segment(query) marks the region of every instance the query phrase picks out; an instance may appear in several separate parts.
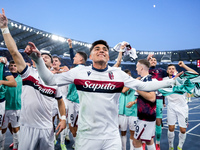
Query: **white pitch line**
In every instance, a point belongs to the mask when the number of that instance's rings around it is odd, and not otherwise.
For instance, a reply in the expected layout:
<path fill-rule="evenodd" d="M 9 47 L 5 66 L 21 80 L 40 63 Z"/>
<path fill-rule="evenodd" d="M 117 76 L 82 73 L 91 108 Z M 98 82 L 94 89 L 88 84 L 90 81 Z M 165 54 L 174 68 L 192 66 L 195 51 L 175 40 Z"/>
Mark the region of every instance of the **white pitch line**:
<path fill-rule="evenodd" d="M 200 112 L 196 112 L 198 113 L 188 113 L 191 114 L 195 114 L 193 115 L 197 114 L 200 114 Z"/>
<path fill-rule="evenodd" d="M 188 122 L 200 122 L 200 120 L 188 120 Z"/>
<path fill-rule="evenodd" d="M 188 104 L 189 106 L 194 105 L 200 104 L 200 103 L 197 103 L 193 104 Z"/>
<path fill-rule="evenodd" d="M 197 106 L 189 109 L 189 111 L 193 109 L 195 109 L 199 107 L 200 107 L 200 105 Z"/>
<path fill-rule="evenodd" d="M 188 133 L 193 130 L 200 125 L 200 123 L 198 124 L 186 132 L 187 133 Z"/>
<path fill-rule="evenodd" d="M 187 133 L 187 134 L 195 136 L 200 137 L 200 135 L 199 134 Z M 168 130 L 168 128 L 166 127 L 161 127 L 164 129 Z M 179 133 L 181 131 L 177 130 L 174 130 L 174 131 Z"/>

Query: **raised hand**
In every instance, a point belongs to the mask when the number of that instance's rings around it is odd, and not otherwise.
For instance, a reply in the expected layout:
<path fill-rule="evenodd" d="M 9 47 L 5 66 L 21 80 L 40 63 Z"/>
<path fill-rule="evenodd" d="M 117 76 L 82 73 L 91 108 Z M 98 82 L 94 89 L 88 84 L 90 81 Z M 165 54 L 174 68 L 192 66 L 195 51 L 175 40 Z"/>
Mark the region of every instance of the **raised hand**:
<path fill-rule="evenodd" d="M 183 67 L 185 65 L 183 61 L 179 61 L 178 65 L 181 67 Z"/>
<path fill-rule="evenodd" d="M 147 58 L 148 61 L 152 58 L 154 54 L 149 54 Z"/>
<path fill-rule="evenodd" d="M 29 42 L 28 44 L 30 45 L 27 45 L 24 51 L 26 54 L 31 55 L 32 53 L 36 53 L 38 57 L 41 57 L 41 53 L 40 52 L 37 48 L 33 42 Z"/>
<path fill-rule="evenodd" d="M 68 43 L 70 48 L 72 48 L 72 40 L 71 39 L 67 39 Z"/>
<path fill-rule="evenodd" d="M 121 51 L 122 50 L 126 47 L 127 43 L 128 42 L 126 42 L 122 43 L 122 45 L 120 47 Z"/>
<path fill-rule="evenodd" d="M 0 28 L 6 28 L 8 23 L 8 20 L 6 16 L 5 17 L 5 12 L 3 8 L 2 9 L 2 15 L 0 12 Z"/>

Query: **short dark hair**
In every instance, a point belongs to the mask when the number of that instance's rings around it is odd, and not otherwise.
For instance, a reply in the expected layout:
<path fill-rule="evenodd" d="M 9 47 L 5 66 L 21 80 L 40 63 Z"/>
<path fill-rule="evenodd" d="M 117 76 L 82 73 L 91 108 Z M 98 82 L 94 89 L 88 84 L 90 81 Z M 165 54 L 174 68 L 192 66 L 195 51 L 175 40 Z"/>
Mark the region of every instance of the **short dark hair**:
<path fill-rule="evenodd" d="M 150 64 L 148 60 L 144 59 L 141 59 L 137 61 L 139 62 L 139 63 L 144 65 L 148 68 L 150 68 Z"/>
<path fill-rule="evenodd" d="M 43 52 L 45 53 L 41 53 L 41 55 L 48 55 L 51 59 L 51 63 L 53 63 L 53 59 L 50 53 L 49 53 Z"/>
<path fill-rule="evenodd" d="M 76 52 L 81 55 L 83 57 L 84 61 L 84 64 L 86 62 L 88 57 L 86 53 L 81 51 Z"/>
<path fill-rule="evenodd" d="M 61 63 L 61 58 L 57 56 L 53 56 L 53 58 L 57 58 Z"/>
<path fill-rule="evenodd" d="M 9 62 L 9 66 L 11 64 L 15 64 L 14 60 L 12 60 Z"/>
<path fill-rule="evenodd" d="M 101 44 L 105 45 L 108 49 L 109 51 L 109 46 L 106 41 L 102 40 L 98 40 L 94 42 L 93 41 L 91 48 L 90 49 L 90 53 L 94 47 L 99 44 Z"/>
<path fill-rule="evenodd" d="M 173 64 L 169 64 L 167 68 L 171 66 L 174 66 L 175 68 L 177 67 Z"/>
<path fill-rule="evenodd" d="M 125 69 L 124 72 L 126 73 L 130 73 L 132 72 L 128 69 Z"/>

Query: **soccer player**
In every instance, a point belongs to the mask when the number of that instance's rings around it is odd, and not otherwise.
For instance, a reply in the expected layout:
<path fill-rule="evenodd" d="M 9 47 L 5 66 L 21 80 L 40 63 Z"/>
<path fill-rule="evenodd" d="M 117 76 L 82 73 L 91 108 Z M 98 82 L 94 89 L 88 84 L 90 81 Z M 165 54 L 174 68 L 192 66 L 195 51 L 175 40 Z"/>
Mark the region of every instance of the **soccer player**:
<path fill-rule="evenodd" d="M 137 90 L 136 92 L 140 95 L 137 98 L 138 116 L 138 120 L 137 125 L 135 130 L 134 139 L 134 144 L 135 150 L 143 150 L 142 145 L 142 141 L 145 141 L 147 145 L 147 149 L 150 150 L 155 150 L 154 140 L 153 139 L 155 135 L 155 131 L 156 111 L 156 96 L 155 92 L 146 92 Z M 149 73 L 149 69 L 150 65 L 148 61 L 145 59 L 141 60 L 139 60 L 136 66 L 137 73 L 141 76 L 141 81 L 146 82 L 152 81 L 152 77 Z M 127 106 L 128 108 L 132 107 L 133 104 L 135 104 L 135 102 L 129 102 Z"/>
<path fill-rule="evenodd" d="M 3 123 L 2 128 L 2 137 L 0 137 L 1 138 L 0 141 L 2 141 L 2 149 L 4 149 L 5 138 L 5 134 L 8 126 L 9 121 L 11 123 L 13 136 L 13 150 L 16 150 L 18 147 L 18 142 L 19 128 L 19 124 L 21 105 L 21 100 L 22 84 L 22 80 L 20 76 L 17 72 L 17 68 L 15 63 L 12 59 L 9 63 L 9 67 L 8 67 L 10 71 L 14 77 L 16 82 L 17 82 L 17 87 L 7 87 L 7 90 L 5 94 L 6 104 L 5 110 L 6 109 Z"/>
<path fill-rule="evenodd" d="M 94 63 L 90 66 L 86 66 L 80 65 L 66 72 L 59 74 L 52 74 L 45 66 L 44 62 L 43 62 L 39 52 L 33 43 L 29 42 L 32 46 L 25 52 L 30 55 L 35 62 L 40 76 L 47 85 L 58 85 L 60 86 L 68 84 L 73 83 L 75 84 L 79 95 L 80 107 L 79 112 L 78 129 L 75 146 L 75 150 L 86 149 L 109 149 L 112 147 L 113 150 L 121 150 L 121 141 L 118 129 L 118 113 L 117 102 L 119 98 L 121 91 L 124 86 L 129 88 L 146 91 L 151 91 L 156 90 L 160 88 L 167 87 L 174 84 L 176 80 L 171 79 L 164 81 L 143 82 L 138 80 L 134 79 L 121 70 L 115 67 L 108 66 L 109 54 L 109 47 L 106 41 L 102 40 L 99 40 L 92 43 L 90 50 L 90 58 Z M 180 76 L 181 73 L 177 74 L 176 77 Z"/>
<path fill-rule="evenodd" d="M 156 150 L 160 150 L 160 141 L 162 133 L 162 125 L 161 127 L 162 122 L 163 106 L 164 98 L 161 93 L 160 94 L 157 90 L 156 101 Z M 156 67 L 157 65 L 157 61 L 155 57 L 153 57 L 153 54 L 149 54 L 148 58 L 147 59 L 150 63 L 149 74 L 153 75 L 152 76 L 152 79 L 157 79 L 158 81 L 162 81 L 164 77 L 167 77 L 167 73 L 165 69 Z"/>
<path fill-rule="evenodd" d="M 21 101 L 22 105 L 20 117 L 20 128 L 19 141 L 19 145 L 18 150 L 24 150 L 28 149 L 33 150 L 33 149 L 44 150 L 54 150 L 54 144 L 53 139 L 54 141 L 52 118 L 51 116 L 52 112 L 52 106 L 55 97 L 58 101 L 58 105 L 60 112 L 62 116 L 62 120 L 56 128 L 60 130 L 56 133 L 58 134 L 65 128 L 66 124 L 65 108 L 63 100 L 61 95 L 57 86 L 48 86 L 44 84 L 42 80 L 39 76 L 37 70 L 27 66 L 22 56 L 19 52 L 17 48 L 16 44 L 9 31 L 8 26 L 8 20 L 5 14 L 4 9 L 2 9 L 2 14 L 0 14 L 0 26 L 3 36 L 4 40 L 9 51 L 15 63 L 16 63 L 17 69 L 21 76 L 23 84 L 22 90 Z M 50 54 L 46 53 L 47 54 L 42 54 L 42 61 L 46 64 L 45 68 L 50 71 L 51 66 L 52 62 L 52 58 Z M 30 45 L 27 45 L 25 51 L 29 51 Z"/>
<path fill-rule="evenodd" d="M 167 120 L 169 128 L 168 131 L 168 136 L 169 148 L 170 150 L 174 150 L 174 141 L 175 133 L 174 135 L 175 125 L 177 120 L 180 128 L 179 137 L 179 143 L 177 147 L 177 150 L 182 150 L 182 148 L 186 138 L 186 129 L 188 125 L 188 107 L 186 97 L 186 93 L 182 95 L 176 94 L 172 94 L 166 97 L 168 101 L 167 114 Z M 175 73 L 177 73 L 177 71 L 175 65 L 171 64 L 169 64 L 167 69 L 168 77 L 164 78 L 165 79 L 169 79 L 173 78 Z M 178 65 L 183 68 L 196 74 L 198 74 L 196 71 L 190 68 L 186 65 L 185 65 L 183 61 L 179 61 Z"/>

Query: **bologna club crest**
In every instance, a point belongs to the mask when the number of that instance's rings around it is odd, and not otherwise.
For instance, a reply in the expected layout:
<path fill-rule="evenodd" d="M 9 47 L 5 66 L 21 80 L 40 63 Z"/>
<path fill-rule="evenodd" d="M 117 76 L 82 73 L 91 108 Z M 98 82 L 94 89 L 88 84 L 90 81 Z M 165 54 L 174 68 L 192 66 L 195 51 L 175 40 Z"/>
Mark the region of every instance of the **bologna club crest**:
<path fill-rule="evenodd" d="M 114 78 L 113 72 L 109 72 L 108 75 L 109 73 L 109 77 L 112 81 Z"/>

